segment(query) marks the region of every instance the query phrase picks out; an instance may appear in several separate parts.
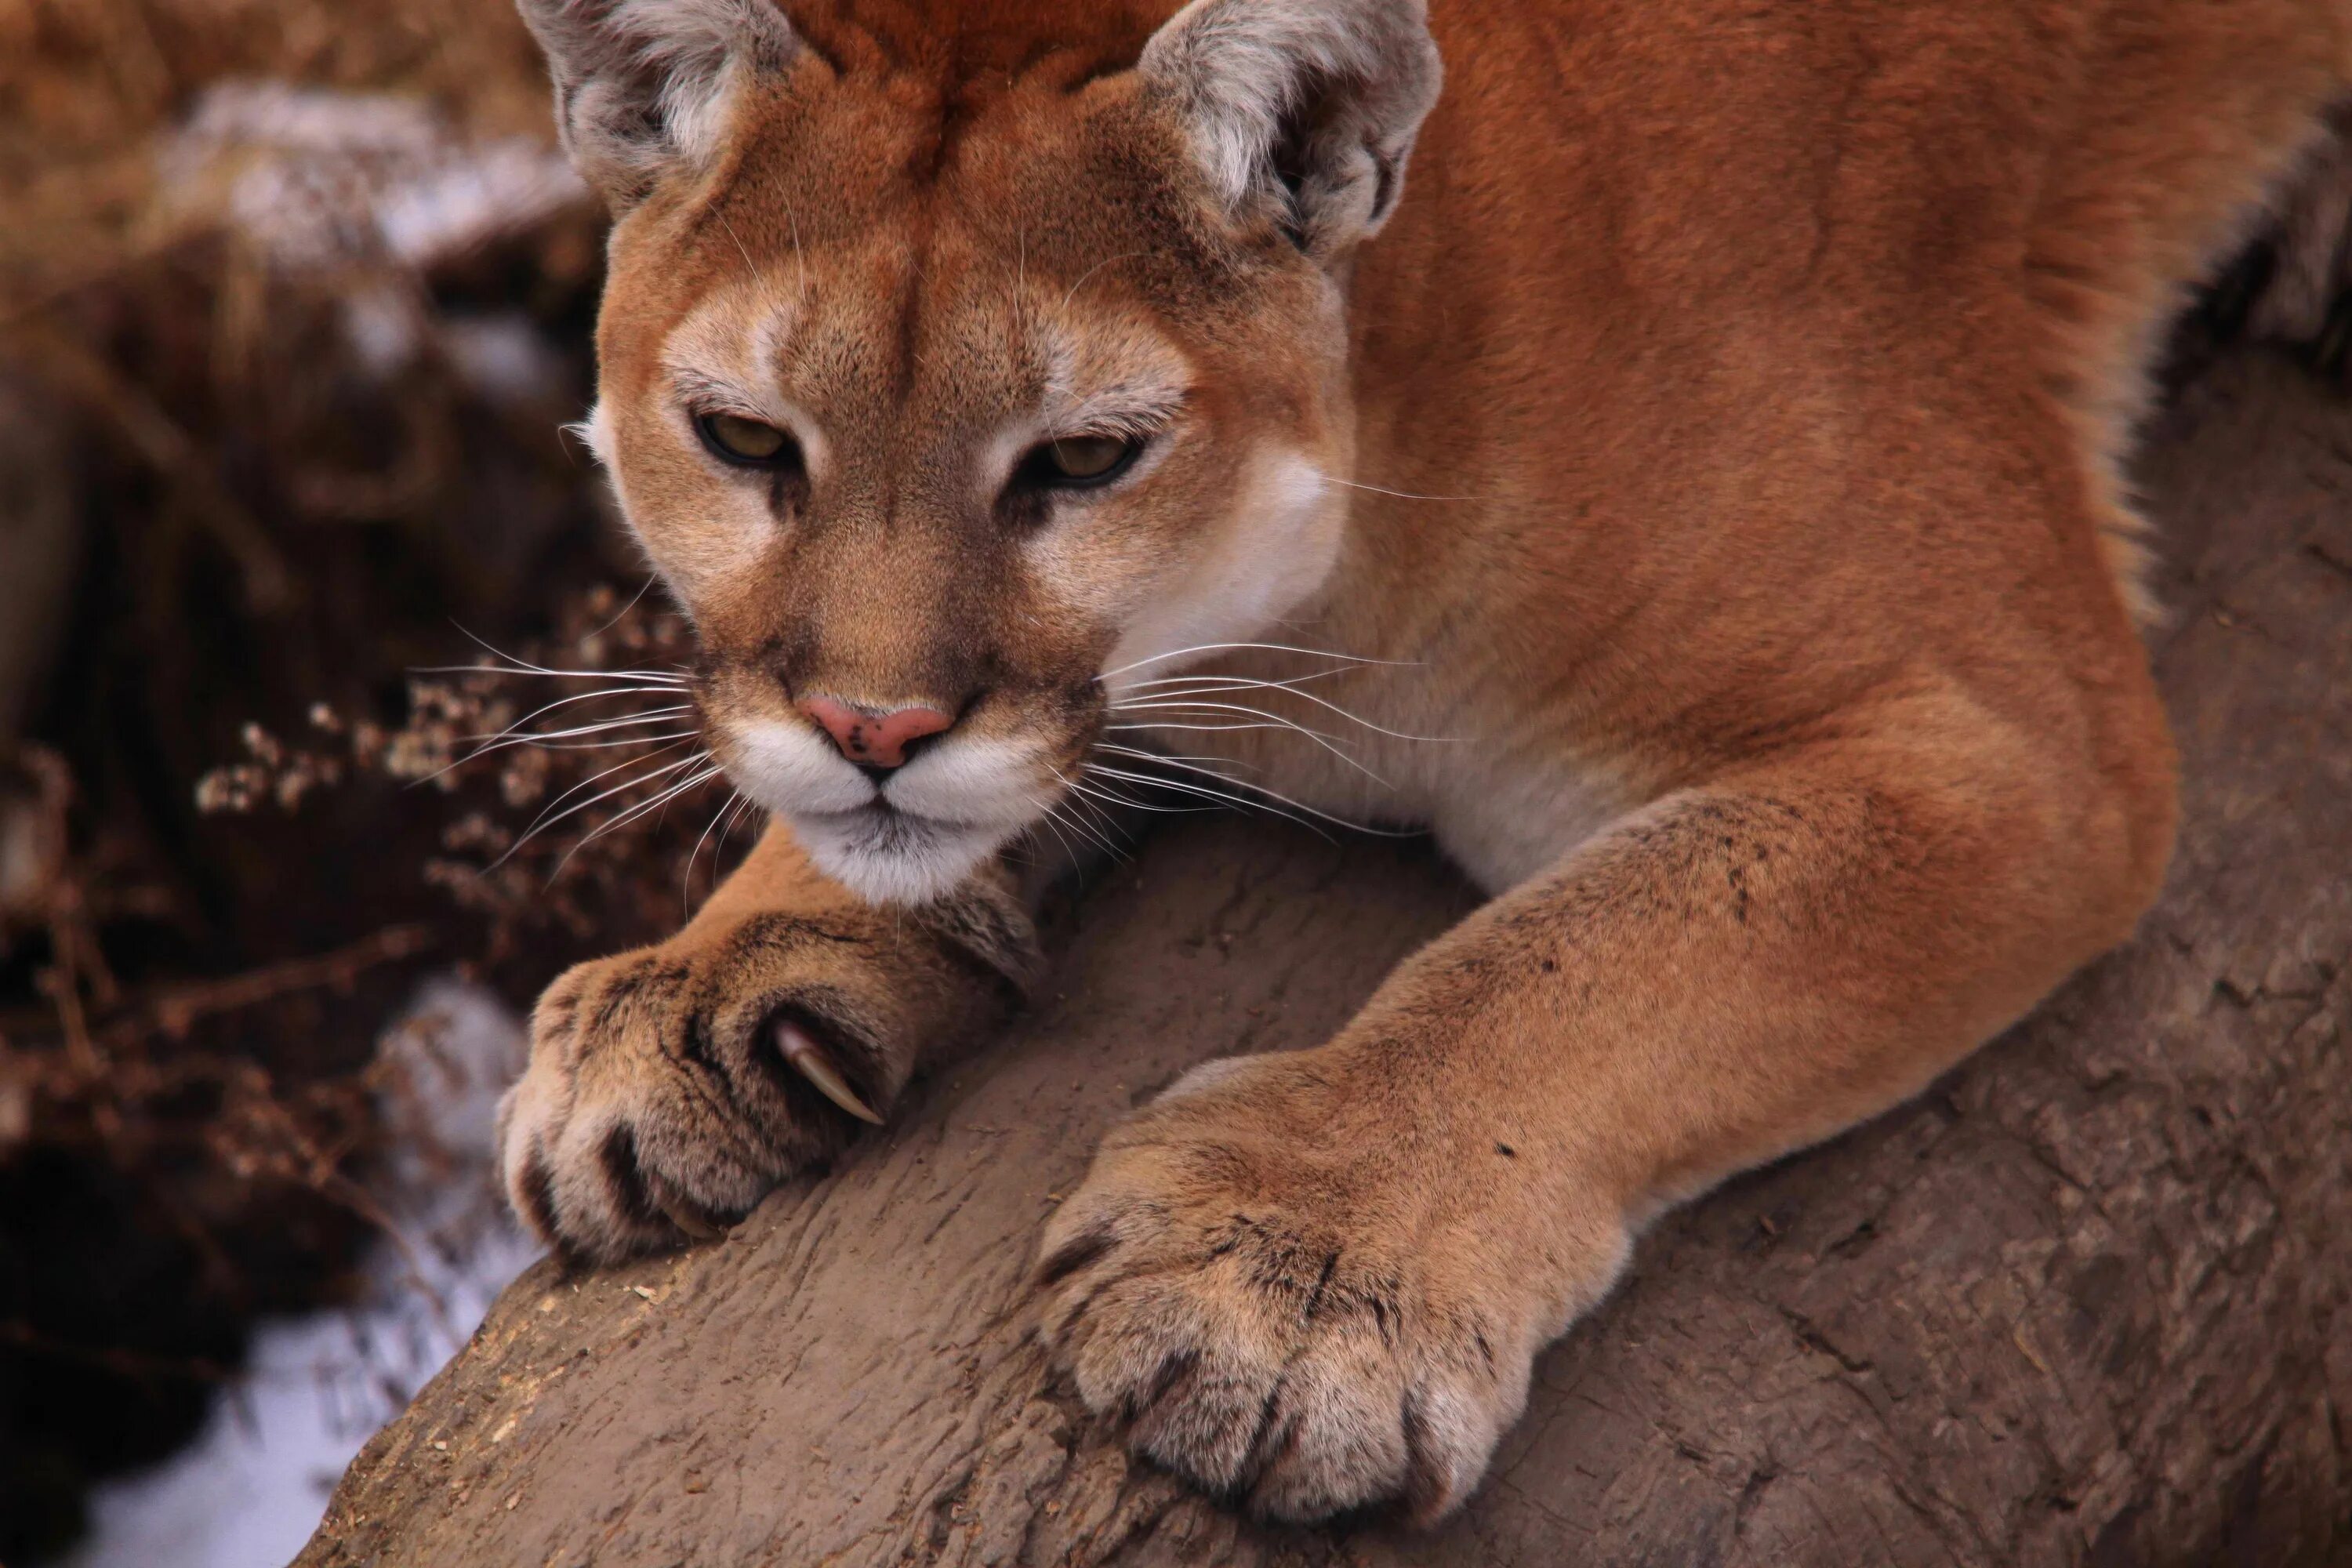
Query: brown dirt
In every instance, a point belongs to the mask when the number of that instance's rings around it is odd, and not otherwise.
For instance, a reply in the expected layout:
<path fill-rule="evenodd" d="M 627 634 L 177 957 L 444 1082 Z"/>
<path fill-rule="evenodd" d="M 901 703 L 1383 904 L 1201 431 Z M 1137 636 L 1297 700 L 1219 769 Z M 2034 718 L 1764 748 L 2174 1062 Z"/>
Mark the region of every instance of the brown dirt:
<path fill-rule="evenodd" d="M 421 1563 L 1486 1564 L 2342 1563 L 2352 1551 L 2352 416 L 2283 359 L 2226 353 L 2183 391 L 2143 469 L 2163 527 L 2175 620 L 2153 643 L 2186 758 L 2186 827 L 2167 897 L 2138 936 L 1922 1098 L 1828 1146 L 1731 1184 L 1655 1227 L 1619 1295 L 1538 1362 L 1532 1404 L 1475 1503 L 1440 1532 L 1262 1533 L 1126 1459 L 1048 1381 L 1024 1331 L 1023 1277 L 1040 1216 L 1077 1177 L 1104 1128 L 1187 1065 L 1219 1053 L 1309 1045 L 1339 1022 L 1390 963 L 1468 906 L 1465 889 L 1424 858 L 1353 842 L 1339 849 L 1242 823 L 1200 826 L 1160 838 L 1077 908 L 1055 987 L 1007 1040 L 926 1089 L 835 1172 L 781 1191 L 724 1243 L 622 1270 L 567 1278 L 543 1264 L 507 1294 L 475 1342 L 354 1463 L 301 1564 Z"/>

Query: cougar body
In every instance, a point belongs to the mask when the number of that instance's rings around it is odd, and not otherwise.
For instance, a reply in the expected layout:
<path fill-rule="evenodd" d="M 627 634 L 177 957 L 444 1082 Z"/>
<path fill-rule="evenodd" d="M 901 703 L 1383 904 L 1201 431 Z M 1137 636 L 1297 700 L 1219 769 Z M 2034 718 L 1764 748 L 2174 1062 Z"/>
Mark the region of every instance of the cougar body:
<path fill-rule="evenodd" d="M 2117 478 L 2166 321 L 2323 145 L 2322 116 L 2352 78 L 2352 9 L 2341 0 L 522 0 L 551 56 L 567 142 L 616 209 L 593 437 L 632 525 L 701 638 L 694 691 L 715 757 L 774 820 L 751 858 L 676 939 L 567 974 L 539 1005 L 532 1063 L 506 1109 L 505 1165 L 519 1207 L 551 1241 L 597 1258 L 709 1232 L 887 1111 L 915 1069 L 967 1043 L 1036 973 L 1016 856 L 1145 775 L 1350 820 L 1428 828 L 1493 900 L 1406 963 L 1328 1045 L 1199 1068 L 1113 1133 L 1041 1240 L 1037 1331 L 1077 1391 L 1147 1456 L 1267 1514 L 1303 1520 L 1395 1499 L 1429 1519 L 1461 1502 L 1523 1403 L 1533 1355 L 1612 1287 L 1645 1218 L 1733 1173 L 1828 1136 L 1916 1091 L 2132 929 L 2162 879 L 2174 826 L 2173 754 L 2144 652 L 2141 532 Z"/>

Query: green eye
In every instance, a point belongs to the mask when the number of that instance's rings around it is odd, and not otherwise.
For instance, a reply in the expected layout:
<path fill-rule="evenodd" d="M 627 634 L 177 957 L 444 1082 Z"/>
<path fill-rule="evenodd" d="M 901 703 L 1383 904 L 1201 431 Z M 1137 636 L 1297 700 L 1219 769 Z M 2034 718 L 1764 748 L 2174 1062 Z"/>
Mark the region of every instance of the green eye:
<path fill-rule="evenodd" d="M 1055 440 L 1037 448 L 1024 466 L 1031 481 L 1044 485 L 1079 488 L 1106 483 L 1126 470 L 1143 448 L 1140 442 L 1112 436 L 1079 436 Z"/>
<path fill-rule="evenodd" d="M 799 453 L 796 444 L 787 432 L 762 422 L 722 413 L 698 416 L 694 423 L 706 447 L 724 461 L 739 466 L 766 468 L 783 467 L 795 461 Z"/>

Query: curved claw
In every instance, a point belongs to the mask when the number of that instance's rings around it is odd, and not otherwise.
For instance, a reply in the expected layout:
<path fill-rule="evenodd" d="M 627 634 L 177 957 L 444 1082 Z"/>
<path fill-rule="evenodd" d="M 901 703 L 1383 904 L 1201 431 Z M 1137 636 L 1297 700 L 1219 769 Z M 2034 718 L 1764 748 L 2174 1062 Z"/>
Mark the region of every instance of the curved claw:
<path fill-rule="evenodd" d="M 692 1239 L 707 1242 L 723 1239 L 728 1233 L 723 1223 L 677 1191 L 666 1181 L 651 1173 L 646 1173 L 646 1179 L 648 1196 L 678 1230 Z"/>
<path fill-rule="evenodd" d="M 808 1033 L 788 1021 L 776 1024 L 778 1043 L 786 1060 L 829 1100 L 848 1113 L 873 1125 L 882 1125 L 884 1121 L 856 1094 L 825 1052 Z"/>

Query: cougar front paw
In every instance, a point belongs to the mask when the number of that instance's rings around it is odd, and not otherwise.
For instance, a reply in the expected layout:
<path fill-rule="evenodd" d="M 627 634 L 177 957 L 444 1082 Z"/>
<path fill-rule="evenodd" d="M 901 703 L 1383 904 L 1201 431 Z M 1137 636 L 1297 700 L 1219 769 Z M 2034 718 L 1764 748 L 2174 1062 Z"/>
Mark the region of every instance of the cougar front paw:
<path fill-rule="evenodd" d="M 1442 1169 L 1447 1158 L 1403 1135 L 1365 1137 L 1366 1123 L 1339 1109 L 1349 1091 L 1309 1054 L 1212 1063 L 1107 1139 L 1088 1178 L 1049 1223 L 1041 1250 L 1039 1335 L 1092 1411 L 1122 1422 L 1135 1452 L 1262 1516 L 1301 1522 L 1395 1500 L 1422 1521 L 1443 1516 L 1473 1490 L 1498 1438 L 1523 1408 L 1534 1351 L 1608 1287 L 1624 1256 L 1624 1230 L 1614 1222 L 1515 1237 L 1501 1187 Z M 1564 1293 L 1554 1275 L 1563 1257 L 1574 1279 Z"/>
<path fill-rule="evenodd" d="M 882 1119 L 922 1056 L 999 1009 L 1027 932 L 984 921 L 978 935 L 953 919 L 840 914 L 809 919 L 770 913 L 571 970 L 551 987 L 535 1010 L 530 1066 L 501 1106 L 501 1168 L 514 1207 L 541 1237 L 568 1253 L 603 1260 L 721 1232 L 784 1176 L 840 1152 L 864 1123 Z"/>

